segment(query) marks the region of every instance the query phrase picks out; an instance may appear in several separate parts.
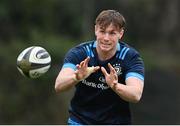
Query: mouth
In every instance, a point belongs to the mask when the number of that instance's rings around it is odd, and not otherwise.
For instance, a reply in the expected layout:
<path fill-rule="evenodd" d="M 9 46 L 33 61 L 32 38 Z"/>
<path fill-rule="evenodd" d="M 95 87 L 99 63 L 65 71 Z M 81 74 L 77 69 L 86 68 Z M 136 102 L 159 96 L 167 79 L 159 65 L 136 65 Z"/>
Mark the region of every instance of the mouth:
<path fill-rule="evenodd" d="M 102 41 L 101 46 L 105 48 L 106 48 L 110 46 L 112 44 L 108 43 L 103 43 Z"/>

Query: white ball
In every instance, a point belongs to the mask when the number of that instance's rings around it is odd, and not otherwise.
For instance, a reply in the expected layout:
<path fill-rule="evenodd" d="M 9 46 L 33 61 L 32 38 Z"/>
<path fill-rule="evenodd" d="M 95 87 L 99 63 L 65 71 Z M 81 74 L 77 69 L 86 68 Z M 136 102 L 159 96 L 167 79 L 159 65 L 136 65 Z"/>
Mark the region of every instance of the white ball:
<path fill-rule="evenodd" d="M 47 51 L 43 48 L 39 46 L 31 46 L 33 47 L 29 47 L 22 51 L 19 55 L 17 59 L 17 68 L 20 72 L 23 75 L 30 78 L 37 78 L 39 77 L 48 71 L 51 65 L 51 57 Z"/>

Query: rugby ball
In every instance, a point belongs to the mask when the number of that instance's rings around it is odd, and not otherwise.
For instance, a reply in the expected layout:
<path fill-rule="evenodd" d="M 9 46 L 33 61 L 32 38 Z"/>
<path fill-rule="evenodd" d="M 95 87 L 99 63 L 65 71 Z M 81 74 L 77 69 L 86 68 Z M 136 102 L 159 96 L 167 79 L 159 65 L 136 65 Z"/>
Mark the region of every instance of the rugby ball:
<path fill-rule="evenodd" d="M 17 58 L 17 68 L 22 75 L 30 78 L 37 78 L 41 76 L 48 71 L 51 65 L 51 57 L 49 53 L 43 48 L 39 46 L 33 46 L 29 47 L 25 49 L 21 52 Z"/>

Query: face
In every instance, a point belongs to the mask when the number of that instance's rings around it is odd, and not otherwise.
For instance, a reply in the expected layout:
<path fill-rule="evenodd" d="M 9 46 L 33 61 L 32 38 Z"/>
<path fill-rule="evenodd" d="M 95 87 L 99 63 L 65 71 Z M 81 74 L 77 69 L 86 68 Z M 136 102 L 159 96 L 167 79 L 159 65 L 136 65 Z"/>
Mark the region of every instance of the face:
<path fill-rule="evenodd" d="M 124 32 L 121 28 L 121 30 L 119 30 L 114 26 L 111 24 L 106 28 L 105 29 L 97 25 L 95 27 L 95 32 L 97 43 L 97 47 L 100 51 L 104 52 L 108 52 L 114 50 L 116 50 L 116 46 L 118 42 L 119 38 L 120 40 L 123 35 L 123 31 Z"/>

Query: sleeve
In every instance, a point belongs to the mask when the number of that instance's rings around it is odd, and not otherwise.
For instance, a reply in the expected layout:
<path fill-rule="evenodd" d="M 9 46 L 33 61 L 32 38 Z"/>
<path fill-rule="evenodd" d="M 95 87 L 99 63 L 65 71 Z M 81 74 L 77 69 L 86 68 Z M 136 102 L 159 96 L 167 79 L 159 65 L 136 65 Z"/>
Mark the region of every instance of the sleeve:
<path fill-rule="evenodd" d="M 129 50 L 129 52 L 127 54 L 127 58 L 125 63 L 126 67 L 125 78 L 126 79 L 130 77 L 136 77 L 144 81 L 144 63 L 138 52 L 135 50 Z"/>
<path fill-rule="evenodd" d="M 82 61 L 87 57 L 86 54 L 85 50 L 83 48 L 77 47 L 73 47 L 75 48 L 70 49 L 65 56 L 64 61 L 62 68 L 71 68 L 75 70 L 76 70 L 76 65 L 80 63 Z"/>

